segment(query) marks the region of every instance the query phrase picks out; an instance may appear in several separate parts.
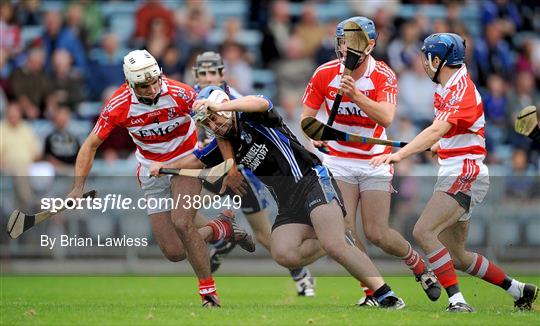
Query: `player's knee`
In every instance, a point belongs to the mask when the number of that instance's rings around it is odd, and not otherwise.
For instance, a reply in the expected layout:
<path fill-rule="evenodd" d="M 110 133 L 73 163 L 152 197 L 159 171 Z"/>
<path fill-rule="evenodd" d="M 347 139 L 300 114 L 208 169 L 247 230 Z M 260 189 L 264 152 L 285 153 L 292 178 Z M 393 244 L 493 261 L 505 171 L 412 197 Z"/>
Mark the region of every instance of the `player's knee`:
<path fill-rule="evenodd" d="M 178 262 L 183 260 L 186 259 L 186 255 L 183 249 L 179 248 L 164 248 L 163 251 L 164 256 L 170 261 L 173 262 Z"/>
<path fill-rule="evenodd" d="M 383 247 L 385 244 L 385 237 L 384 233 L 377 229 L 373 228 L 366 228 L 365 233 L 367 240 L 371 242 L 373 244 L 378 247 Z"/>
<path fill-rule="evenodd" d="M 465 271 L 468 267 L 466 263 L 466 258 L 464 254 L 447 247 L 455 268 L 458 270 Z"/>
<path fill-rule="evenodd" d="M 298 254 L 293 250 L 292 250 L 285 248 L 281 248 L 283 249 L 272 250 L 272 256 L 275 261 L 280 265 L 287 268 L 294 268 L 299 267 L 300 263 L 300 255 Z"/>
<path fill-rule="evenodd" d="M 194 227 L 193 224 L 189 219 L 185 218 L 175 218 L 173 222 L 175 229 L 181 234 L 186 234 L 192 226 L 193 227 Z"/>
<path fill-rule="evenodd" d="M 428 229 L 422 226 L 417 224 L 414 228 L 412 233 L 414 238 L 417 243 L 421 245 L 430 242 L 430 239 L 434 238 L 431 231 Z"/>

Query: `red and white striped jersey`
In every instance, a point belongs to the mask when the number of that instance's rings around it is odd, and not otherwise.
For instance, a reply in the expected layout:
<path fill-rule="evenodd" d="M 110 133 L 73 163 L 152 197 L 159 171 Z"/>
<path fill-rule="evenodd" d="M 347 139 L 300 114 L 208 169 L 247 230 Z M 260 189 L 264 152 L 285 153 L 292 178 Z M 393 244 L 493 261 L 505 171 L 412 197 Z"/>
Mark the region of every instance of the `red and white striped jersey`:
<path fill-rule="evenodd" d="M 459 70 L 454 73 L 448 81 L 445 86 L 438 85 L 435 95 L 434 106 L 435 120 L 447 121 L 453 125 L 451 129 L 439 140 L 440 148 L 438 152 L 439 162 L 442 165 L 455 164 L 461 164 L 463 160 L 468 159 L 473 160 L 485 158 L 486 152 L 484 134 L 485 121 L 484 116 L 482 99 L 473 82 L 468 74 L 464 64 Z"/>
<path fill-rule="evenodd" d="M 304 104 L 318 111 L 323 103 L 326 110 L 320 113 L 320 118 L 327 120 L 336 96 L 344 67 L 339 60 L 333 60 L 322 65 L 315 71 L 306 89 L 302 100 Z M 395 74 L 383 61 L 376 61 L 371 55 L 368 60 L 366 72 L 356 82 L 356 87 L 371 99 L 377 102 L 387 102 L 397 104 L 397 79 Z M 357 105 L 344 95 L 338 110 L 333 127 L 337 129 L 370 137 L 382 139 L 387 139 L 385 128 L 375 122 Z M 328 146 L 331 156 L 346 159 L 357 159 L 368 160 L 383 153 L 389 153 L 391 149 L 387 146 L 337 141 L 329 141 Z"/>
<path fill-rule="evenodd" d="M 150 105 L 139 103 L 135 94 L 127 84 L 122 85 L 113 95 L 105 105 L 93 130 L 99 138 L 106 139 L 115 127 L 122 127 L 127 129 L 137 147 L 136 156 L 139 162 L 143 165 L 148 166 L 154 161 L 169 163 L 181 157 L 189 154 L 195 149 L 197 141 L 195 124 L 189 115 L 191 106 L 196 98 L 196 92 L 188 85 L 163 77 L 162 82 L 161 96 L 156 104 Z"/>

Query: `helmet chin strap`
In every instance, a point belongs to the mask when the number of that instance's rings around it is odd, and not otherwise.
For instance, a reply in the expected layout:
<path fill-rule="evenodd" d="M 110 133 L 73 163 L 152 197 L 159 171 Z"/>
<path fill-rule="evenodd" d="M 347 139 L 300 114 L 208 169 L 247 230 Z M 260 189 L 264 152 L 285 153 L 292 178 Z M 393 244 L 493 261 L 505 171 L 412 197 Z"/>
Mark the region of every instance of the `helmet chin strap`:
<path fill-rule="evenodd" d="M 431 53 L 428 53 L 428 60 L 430 69 L 435 73 L 432 79 L 433 82 L 438 84 L 439 83 L 438 79 L 440 72 L 442 68 L 447 62 L 447 60 L 455 44 L 451 44 L 441 61 L 441 62 L 437 68 L 435 69 L 432 64 Z"/>
<path fill-rule="evenodd" d="M 158 101 L 161 95 L 161 91 L 155 96 L 156 97 L 152 99 L 140 96 L 137 96 L 138 101 L 143 104 L 148 105 L 153 105 L 157 104 Z"/>

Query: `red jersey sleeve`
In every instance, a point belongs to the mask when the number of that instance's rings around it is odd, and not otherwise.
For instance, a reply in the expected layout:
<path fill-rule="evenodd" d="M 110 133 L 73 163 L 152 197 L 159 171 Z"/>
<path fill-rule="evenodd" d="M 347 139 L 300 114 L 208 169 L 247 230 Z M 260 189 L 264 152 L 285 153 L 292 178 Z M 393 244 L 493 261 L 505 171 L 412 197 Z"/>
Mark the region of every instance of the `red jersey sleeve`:
<path fill-rule="evenodd" d="M 438 110 L 435 120 L 445 121 L 457 126 L 466 128 L 474 123 L 478 117 L 478 112 L 475 97 L 471 97 L 471 93 L 467 92 L 461 87 L 454 86 L 443 100 L 438 94 L 435 97 L 435 106 Z"/>
<path fill-rule="evenodd" d="M 109 101 L 105 104 L 103 108 L 93 129 L 93 131 L 100 139 L 105 140 L 110 134 L 118 125 L 118 116 L 116 111 L 121 110 L 122 105 L 117 105 L 118 98 L 113 95 Z M 112 105 L 115 104 L 115 106 Z"/>
<path fill-rule="evenodd" d="M 393 70 L 392 70 L 386 65 L 381 64 L 380 66 L 377 66 L 376 70 L 380 73 L 376 81 L 377 85 L 375 85 L 376 91 L 376 102 L 387 102 L 392 104 L 397 105 L 397 97 L 398 91 L 397 82 L 397 78 Z"/>
<path fill-rule="evenodd" d="M 194 89 L 190 86 L 186 84 L 176 81 L 169 79 L 169 90 L 178 105 L 180 113 L 186 114 L 190 114 L 194 101 L 196 100 L 197 94 Z"/>
<path fill-rule="evenodd" d="M 311 108 L 315 110 L 319 110 L 325 98 L 325 94 L 323 86 L 322 74 L 316 71 L 309 82 L 305 90 L 302 100 L 303 104 L 304 104 Z"/>

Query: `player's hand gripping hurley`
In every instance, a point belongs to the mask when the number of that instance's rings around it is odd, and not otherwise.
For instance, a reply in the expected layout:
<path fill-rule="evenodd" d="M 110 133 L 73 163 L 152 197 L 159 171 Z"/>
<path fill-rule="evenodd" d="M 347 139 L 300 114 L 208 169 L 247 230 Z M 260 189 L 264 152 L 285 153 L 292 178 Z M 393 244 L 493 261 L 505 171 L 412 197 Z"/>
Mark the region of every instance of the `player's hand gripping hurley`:
<path fill-rule="evenodd" d="M 355 68 L 361 57 L 366 58 L 370 51 L 369 44 L 369 37 L 366 31 L 363 30 L 356 22 L 349 21 L 344 24 L 344 37 L 347 49 L 346 50 L 346 56 L 344 66 L 344 70 L 342 76 L 346 75 L 350 75 Z M 343 92 L 339 90 L 333 103 L 329 118 L 327 122 L 329 126 L 333 125 L 338 109 L 343 97 Z"/>
<path fill-rule="evenodd" d="M 161 174 L 178 175 L 185 176 L 194 177 L 213 184 L 225 176 L 228 171 L 233 167 L 234 163 L 234 159 L 228 159 L 220 164 L 210 168 L 202 169 L 180 169 L 164 168 L 160 168 L 159 173 Z"/>
<path fill-rule="evenodd" d="M 18 237 L 23 233 L 35 225 L 40 223 L 49 218 L 66 209 L 65 205 L 63 208 L 54 211 L 50 210 L 43 211 L 38 213 L 34 215 L 28 215 L 18 210 L 14 210 L 11 214 L 7 226 L 7 233 L 12 239 L 16 239 Z M 82 195 L 83 198 L 95 198 L 96 194 L 96 190 L 92 190 Z"/>
<path fill-rule="evenodd" d="M 301 124 L 303 131 L 309 138 L 319 141 L 343 141 L 382 145 L 396 147 L 405 147 L 408 143 L 406 142 L 378 139 L 355 134 L 342 131 L 325 124 L 313 117 L 307 117 L 301 120 Z M 426 149 L 426 151 L 430 151 L 430 149 Z"/>

